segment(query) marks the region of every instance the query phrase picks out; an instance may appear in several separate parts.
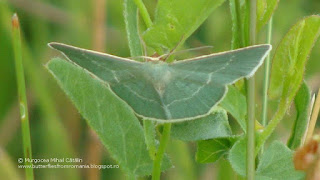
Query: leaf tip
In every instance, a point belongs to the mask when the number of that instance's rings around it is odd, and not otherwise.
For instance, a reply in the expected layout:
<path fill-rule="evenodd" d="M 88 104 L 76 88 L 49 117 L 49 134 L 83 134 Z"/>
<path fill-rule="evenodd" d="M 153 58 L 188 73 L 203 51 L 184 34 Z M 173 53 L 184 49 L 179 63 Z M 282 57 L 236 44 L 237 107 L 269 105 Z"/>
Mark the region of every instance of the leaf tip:
<path fill-rule="evenodd" d="M 18 29 L 19 27 L 19 19 L 17 15 L 17 13 L 14 13 L 12 17 L 12 26 L 14 29 Z"/>

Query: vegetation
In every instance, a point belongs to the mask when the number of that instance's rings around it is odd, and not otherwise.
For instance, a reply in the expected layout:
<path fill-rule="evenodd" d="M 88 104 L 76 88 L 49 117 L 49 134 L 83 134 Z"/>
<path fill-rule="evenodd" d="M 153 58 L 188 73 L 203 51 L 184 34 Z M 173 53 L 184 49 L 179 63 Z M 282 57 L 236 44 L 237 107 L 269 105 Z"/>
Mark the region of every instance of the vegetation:
<path fill-rule="evenodd" d="M 319 88 L 320 64 L 317 60 L 320 55 L 318 39 L 320 32 L 320 16 L 315 14 L 319 12 L 320 4 L 317 0 L 305 2 L 301 0 L 293 0 L 289 2 L 276 0 L 206 0 L 202 1 L 194 0 L 166 0 L 150 1 L 134 0 L 112 1 L 97 0 L 91 1 L 29 1 L 4 1 L 0 1 L 0 50 L 1 54 L 0 69 L 0 178 L 9 179 L 42 179 L 48 177 L 56 179 L 161 179 L 222 179 L 315 179 L 319 175 L 320 153 L 316 147 L 319 142 L 317 121 L 320 105 L 320 96 L 316 94 Z M 53 41 L 64 43 L 143 61 L 143 56 L 159 56 L 170 52 L 167 62 L 218 52 L 241 48 L 256 44 L 273 44 L 273 49 L 262 68 L 250 79 L 243 79 L 230 86 L 227 94 L 212 113 L 206 117 L 178 123 L 159 123 L 136 116 L 131 107 L 115 95 L 106 84 L 82 68 L 57 57 L 62 57 L 46 45 Z M 25 161 L 27 157 L 37 159 L 49 159 L 51 165 L 58 164 L 50 158 L 65 159 L 60 165 L 78 165 L 82 164 L 111 165 L 113 167 L 87 168 L 45 168 L 23 169 L 20 165 L 32 163 Z M 16 16 L 10 21 L 15 11 L 20 18 L 21 40 Z M 204 48 L 197 50 L 181 51 L 186 49 L 211 45 L 213 49 Z M 83 162 L 66 162 L 66 158 L 73 159 L 80 158 Z M 312 155 L 311 163 L 303 161 L 306 155 Z M 33 163 L 35 165 L 46 165 L 46 162 Z M 21 113 L 21 124 L 19 118 L 19 109 Z"/>

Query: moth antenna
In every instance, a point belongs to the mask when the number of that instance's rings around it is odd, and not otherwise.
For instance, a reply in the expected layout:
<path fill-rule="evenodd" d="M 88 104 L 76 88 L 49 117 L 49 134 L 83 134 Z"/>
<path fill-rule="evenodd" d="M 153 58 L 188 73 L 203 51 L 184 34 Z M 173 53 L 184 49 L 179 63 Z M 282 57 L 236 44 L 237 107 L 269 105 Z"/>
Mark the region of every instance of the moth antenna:
<path fill-rule="evenodd" d="M 183 50 L 181 50 L 171 53 L 174 54 L 179 54 L 192 51 L 196 51 L 200 50 L 205 49 L 213 48 L 213 46 L 200 46 L 202 47 L 191 48 Z M 170 53 L 165 53 L 167 54 L 164 54 L 158 57 L 161 58 L 164 56 L 166 56 Z"/>
<path fill-rule="evenodd" d="M 151 61 L 156 61 L 160 59 L 160 57 L 156 57 L 144 56 L 137 56 L 133 57 L 126 57 L 129 59 L 141 58 L 145 59 L 149 59 Z"/>
<path fill-rule="evenodd" d="M 179 41 L 176 45 L 167 55 L 164 59 L 163 61 L 166 61 L 175 51 L 181 44 L 182 41 L 184 37 L 184 35 L 182 35 L 181 39 Z"/>

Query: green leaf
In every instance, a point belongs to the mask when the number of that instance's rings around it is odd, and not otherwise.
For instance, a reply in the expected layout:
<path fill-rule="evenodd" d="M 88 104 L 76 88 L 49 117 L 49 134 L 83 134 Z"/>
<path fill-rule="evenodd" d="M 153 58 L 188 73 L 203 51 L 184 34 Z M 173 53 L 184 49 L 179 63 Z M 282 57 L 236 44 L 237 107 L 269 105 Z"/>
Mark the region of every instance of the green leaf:
<path fill-rule="evenodd" d="M 300 21 L 290 29 L 290 30 L 282 40 L 278 47 L 276 51 L 273 59 L 273 63 L 271 73 L 271 78 L 269 90 L 269 98 L 280 98 L 279 102 L 278 109 L 268 125 L 260 135 L 258 138 L 256 150 L 259 150 L 264 143 L 274 130 L 279 122 L 281 121 L 299 89 L 302 82 L 305 69 L 306 62 L 309 54 L 315 42 L 319 36 L 320 32 L 320 16 L 313 15 L 315 16 L 310 16 Z"/>
<path fill-rule="evenodd" d="M 229 137 L 231 134 L 231 129 L 228 120 L 227 114 L 225 110 L 217 107 L 211 114 L 205 117 L 193 120 L 181 122 L 182 123 L 176 123 L 172 124 L 171 132 L 171 136 L 178 139 L 185 141 L 194 141 L 203 140 L 221 137 Z"/>
<path fill-rule="evenodd" d="M 161 48 L 172 49 L 178 45 L 176 44 L 182 44 L 204 21 L 210 14 L 213 10 L 222 4 L 226 0 L 188 0 L 187 2 L 184 0 L 159 0 L 156 9 L 155 19 L 153 25 L 148 29 L 144 32 L 143 38 L 148 46 L 152 47 L 156 49 Z"/>
<path fill-rule="evenodd" d="M 279 45 L 276 51 L 273 59 L 273 63 L 271 73 L 271 78 L 269 92 L 270 98 L 289 97 L 289 93 L 291 98 L 287 98 L 289 99 L 293 98 L 299 88 L 302 81 L 305 68 L 305 65 L 311 50 L 315 42 L 318 38 L 320 33 L 320 16 L 314 15 L 305 18 L 294 25 L 282 40 Z"/>
<path fill-rule="evenodd" d="M 149 175 L 152 171 L 152 161 L 149 156 L 146 146 L 142 127 L 129 106 L 117 97 L 109 89 L 108 85 L 90 73 L 78 66 L 61 59 L 55 58 L 48 63 L 47 67 L 58 82 L 61 87 L 76 106 L 80 113 L 87 121 L 90 126 L 98 135 L 104 145 L 109 151 L 112 156 L 116 159 L 120 166 L 126 173 L 136 175 Z M 167 158 L 163 164 L 165 169 L 171 167 Z"/>
<path fill-rule="evenodd" d="M 155 122 L 153 121 L 147 120 L 143 120 L 143 124 L 145 140 L 147 147 L 147 148 L 149 152 L 150 157 L 153 161 L 155 158 L 157 149 L 156 144 L 156 139 Z"/>
<path fill-rule="evenodd" d="M 280 0 L 257 0 L 257 32 L 259 32 L 262 28 L 269 20 L 272 16 L 278 5 L 279 1 Z"/>
<path fill-rule="evenodd" d="M 138 29 L 138 26 L 137 7 L 133 0 L 124 0 L 124 15 L 128 41 L 131 57 L 141 61 L 144 59 L 140 58 L 135 58 L 143 55 L 143 51 L 142 46 L 140 41 L 140 37 Z"/>
<path fill-rule="evenodd" d="M 235 172 L 242 176 L 245 176 L 246 174 L 246 140 L 247 139 L 243 138 L 239 140 L 238 140 L 233 146 L 230 151 L 229 154 L 228 158 L 230 163 L 232 167 Z"/>
<path fill-rule="evenodd" d="M 20 173 L 21 173 L 17 167 L 17 163 L 16 160 L 17 160 L 16 158 L 14 162 L 12 158 L 10 158 L 10 157 L 4 149 L 0 148 L 0 177 L 4 179 L 17 180 L 21 180 L 22 178 Z"/>
<path fill-rule="evenodd" d="M 237 138 L 236 136 L 234 137 L 217 138 L 213 139 L 200 141 L 197 142 L 197 146 L 196 161 L 200 163 L 211 163 L 215 162 L 223 156 L 227 154 L 236 140 Z"/>
<path fill-rule="evenodd" d="M 270 146 L 262 155 L 261 159 L 258 165 L 256 172 L 256 180 L 269 180 L 294 179 L 298 180 L 299 179 L 303 179 L 303 173 L 299 172 L 294 169 L 293 160 L 293 152 L 283 144 L 280 142 L 274 141 Z M 238 174 L 244 177 L 246 176 L 246 143 L 245 139 L 240 139 L 242 140 L 237 141 L 231 149 L 228 157 L 232 167 Z"/>
<path fill-rule="evenodd" d="M 242 23 L 240 13 L 240 2 L 237 0 L 229 0 L 230 11 L 231 15 L 232 23 L 232 49 L 236 49 L 242 47 L 243 47 L 242 36 Z"/>
<path fill-rule="evenodd" d="M 305 134 L 307 128 L 309 115 L 309 107 L 311 98 L 311 94 L 309 89 L 306 83 L 304 82 L 301 86 L 295 98 L 295 105 L 297 112 L 297 116 L 292 129 L 291 135 L 288 141 L 288 147 L 292 149 L 296 149 L 296 148 L 300 147 L 301 144 Z"/>
<path fill-rule="evenodd" d="M 226 96 L 219 105 L 222 107 L 230 113 L 237 121 L 244 132 L 246 132 L 246 123 L 247 107 L 246 98 L 238 89 L 231 85 L 229 86 L 228 87 L 228 92 Z"/>
<path fill-rule="evenodd" d="M 278 180 L 283 180 L 287 179 L 294 180 L 300 180 L 304 179 L 304 173 L 302 172 L 297 171 L 294 169 L 293 158 L 293 151 L 292 151 L 281 142 L 275 140 L 263 154 L 261 158 L 260 162 L 256 171 L 257 180 L 267 179 Z"/>

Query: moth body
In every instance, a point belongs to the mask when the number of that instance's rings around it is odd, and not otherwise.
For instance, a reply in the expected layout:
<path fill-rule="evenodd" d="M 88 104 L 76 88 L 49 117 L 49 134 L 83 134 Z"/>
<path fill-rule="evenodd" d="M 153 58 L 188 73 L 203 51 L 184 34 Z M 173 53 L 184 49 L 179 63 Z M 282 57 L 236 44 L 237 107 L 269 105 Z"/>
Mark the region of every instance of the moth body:
<path fill-rule="evenodd" d="M 145 65 L 146 67 L 144 68 L 145 72 L 145 78 L 146 78 L 153 84 L 154 88 L 158 93 L 161 97 L 164 93 L 166 85 L 170 82 L 172 77 L 172 73 L 170 72 L 170 68 L 167 63 L 166 63 L 162 61 L 153 61 L 151 62 L 146 62 Z"/>

